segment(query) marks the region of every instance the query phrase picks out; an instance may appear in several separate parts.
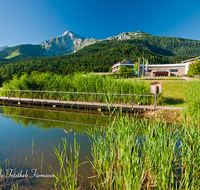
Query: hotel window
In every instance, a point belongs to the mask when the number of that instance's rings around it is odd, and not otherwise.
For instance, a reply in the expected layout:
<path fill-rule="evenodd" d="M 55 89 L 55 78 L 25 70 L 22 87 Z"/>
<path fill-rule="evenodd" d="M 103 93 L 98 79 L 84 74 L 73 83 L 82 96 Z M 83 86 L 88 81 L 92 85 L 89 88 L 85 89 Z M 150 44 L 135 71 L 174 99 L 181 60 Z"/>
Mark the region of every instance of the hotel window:
<path fill-rule="evenodd" d="M 171 72 L 178 72 L 178 69 L 173 69 L 171 70 L 169 71 Z"/>

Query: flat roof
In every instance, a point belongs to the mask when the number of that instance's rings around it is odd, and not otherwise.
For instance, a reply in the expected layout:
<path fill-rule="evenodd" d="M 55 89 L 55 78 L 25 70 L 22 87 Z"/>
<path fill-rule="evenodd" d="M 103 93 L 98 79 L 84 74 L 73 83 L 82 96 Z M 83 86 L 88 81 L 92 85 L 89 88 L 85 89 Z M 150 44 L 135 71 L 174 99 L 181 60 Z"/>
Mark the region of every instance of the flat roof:
<path fill-rule="evenodd" d="M 199 57 L 192 58 L 187 60 L 182 61 L 182 63 L 184 63 L 195 60 L 196 59 L 200 59 L 200 55 Z"/>
<path fill-rule="evenodd" d="M 184 67 L 187 65 L 183 63 L 178 63 L 176 64 L 164 64 L 150 65 L 149 63 L 148 67 L 150 68 L 163 67 Z"/>

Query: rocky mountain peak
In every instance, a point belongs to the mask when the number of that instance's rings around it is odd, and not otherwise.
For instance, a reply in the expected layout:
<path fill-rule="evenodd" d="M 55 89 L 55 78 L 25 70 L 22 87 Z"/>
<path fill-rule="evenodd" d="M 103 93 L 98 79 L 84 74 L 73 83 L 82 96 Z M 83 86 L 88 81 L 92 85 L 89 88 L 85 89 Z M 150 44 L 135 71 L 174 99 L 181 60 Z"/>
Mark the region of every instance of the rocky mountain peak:
<path fill-rule="evenodd" d="M 72 53 L 82 48 L 87 45 L 89 45 L 96 42 L 96 40 L 92 38 L 87 38 L 83 36 L 77 34 L 71 31 L 66 31 L 61 36 L 54 38 L 52 38 L 49 40 L 44 41 L 39 44 L 47 51 L 43 54 L 46 56 L 64 55 L 68 53 Z"/>
<path fill-rule="evenodd" d="M 6 45 L 2 47 L 0 47 L 0 51 L 2 51 L 4 49 L 10 47 Z"/>
<path fill-rule="evenodd" d="M 121 40 L 130 39 L 138 37 L 141 37 L 142 36 L 142 32 L 138 31 L 136 32 L 125 32 L 118 34 L 120 35 L 112 36 L 106 39 L 107 40 Z"/>

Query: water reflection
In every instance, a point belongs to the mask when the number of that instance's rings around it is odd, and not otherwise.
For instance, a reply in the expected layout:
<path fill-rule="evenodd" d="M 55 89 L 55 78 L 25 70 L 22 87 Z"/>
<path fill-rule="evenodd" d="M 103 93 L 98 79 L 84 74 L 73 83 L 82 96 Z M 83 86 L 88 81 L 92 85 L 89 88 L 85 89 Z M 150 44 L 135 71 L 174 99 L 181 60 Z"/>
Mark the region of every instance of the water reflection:
<path fill-rule="evenodd" d="M 76 133 L 76 137 L 79 144 L 81 144 L 80 153 L 80 158 L 79 163 L 92 159 L 90 153 L 90 142 L 88 136 L 85 132 L 89 129 L 91 130 L 96 126 L 105 125 L 106 119 L 102 115 L 97 112 L 89 113 L 91 112 L 85 112 L 81 113 L 73 110 L 53 110 L 32 108 L 32 109 L 27 108 L 9 107 L 0 107 L 0 120 L 1 124 L 0 129 L 0 160 L 3 171 L 8 168 L 14 169 L 18 172 L 28 170 L 29 172 L 33 169 L 37 169 L 39 174 L 51 174 L 49 167 L 55 170 L 58 170 L 59 164 L 55 155 L 52 147 L 62 141 L 62 138 L 66 138 L 69 145 L 73 146 L 74 134 L 72 133 Z M 46 179 L 42 178 L 34 179 L 19 179 L 19 184 L 28 187 L 33 186 L 38 189 L 43 188 L 48 189 L 53 187 L 52 185 L 48 185 L 45 183 L 49 182 L 53 183 L 52 179 L 48 178 Z M 92 176 L 90 164 L 83 164 L 79 169 L 79 174 L 85 178 L 82 184 L 83 187 L 89 187 L 87 177 Z M 0 185 L 4 185 L 4 189 L 10 189 L 11 182 L 16 182 L 15 178 L 8 181 L 0 179 Z M 42 165 L 42 172 L 41 169 L 41 163 Z M 62 143 L 61 143 L 61 150 L 62 148 Z"/>

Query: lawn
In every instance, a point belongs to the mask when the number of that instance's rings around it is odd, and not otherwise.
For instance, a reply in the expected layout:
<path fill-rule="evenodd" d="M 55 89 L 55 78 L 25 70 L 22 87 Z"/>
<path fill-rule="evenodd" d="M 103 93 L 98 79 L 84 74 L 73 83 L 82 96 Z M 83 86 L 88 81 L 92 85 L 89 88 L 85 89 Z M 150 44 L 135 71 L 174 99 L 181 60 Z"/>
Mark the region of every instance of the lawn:
<path fill-rule="evenodd" d="M 187 82 L 188 81 L 176 80 L 161 80 L 163 81 L 159 81 L 163 84 L 162 87 L 162 92 L 164 99 L 165 97 L 164 105 L 169 106 L 184 107 L 184 98 L 185 88 L 184 88 Z M 150 84 L 152 82 L 157 81 L 155 80 L 145 80 L 144 79 L 145 83 Z"/>

